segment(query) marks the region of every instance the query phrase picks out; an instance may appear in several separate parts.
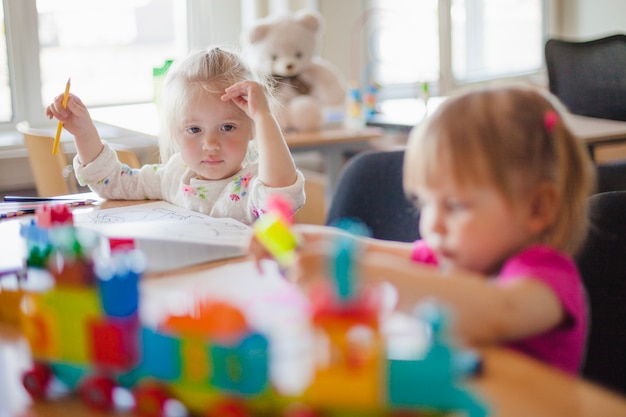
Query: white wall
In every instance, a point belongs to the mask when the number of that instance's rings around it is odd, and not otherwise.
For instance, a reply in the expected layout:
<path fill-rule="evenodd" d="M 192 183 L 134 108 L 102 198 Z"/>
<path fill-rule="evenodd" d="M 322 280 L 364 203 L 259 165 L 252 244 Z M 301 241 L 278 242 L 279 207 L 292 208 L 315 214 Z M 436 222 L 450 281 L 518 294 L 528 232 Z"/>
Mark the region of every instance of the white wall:
<path fill-rule="evenodd" d="M 618 32 L 622 33 L 626 33 L 626 0 L 561 0 L 559 7 L 562 14 L 560 21 L 562 26 L 559 35 L 569 38 L 581 40 L 587 40 Z"/>

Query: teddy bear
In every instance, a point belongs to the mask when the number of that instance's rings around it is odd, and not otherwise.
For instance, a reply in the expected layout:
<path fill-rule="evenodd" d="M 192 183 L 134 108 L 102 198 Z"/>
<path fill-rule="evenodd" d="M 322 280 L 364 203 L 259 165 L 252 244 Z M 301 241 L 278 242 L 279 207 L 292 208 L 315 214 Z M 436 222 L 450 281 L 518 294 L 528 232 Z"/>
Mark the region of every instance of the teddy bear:
<path fill-rule="evenodd" d="M 271 76 L 274 86 L 274 93 L 280 105 L 276 111 L 276 117 L 283 130 L 307 131 L 320 128 L 324 122 L 324 110 L 343 105 L 345 98 L 345 84 L 339 71 L 331 64 L 319 56 L 318 51 L 320 45 L 324 22 L 322 15 L 313 10 L 301 10 L 297 12 L 276 17 L 271 16 L 257 21 L 243 36 L 243 45 L 244 55 L 253 69 L 266 76 Z"/>

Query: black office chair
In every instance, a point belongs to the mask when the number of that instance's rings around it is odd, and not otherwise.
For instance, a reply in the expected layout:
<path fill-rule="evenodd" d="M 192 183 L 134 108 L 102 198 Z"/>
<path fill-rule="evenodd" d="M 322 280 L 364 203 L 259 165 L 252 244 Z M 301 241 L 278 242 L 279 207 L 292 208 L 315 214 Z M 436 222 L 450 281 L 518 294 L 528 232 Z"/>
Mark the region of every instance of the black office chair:
<path fill-rule="evenodd" d="M 590 227 L 589 234 L 581 251 L 577 254 L 576 259 L 586 288 L 590 306 L 590 332 L 587 347 L 587 355 L 582 371 L 583 376 L 620 393 L 626 396 L 626 190 L 596 194 L 589 198 L 589 213 Z"/>
<path fill-rule="evenodd" d="M 342 171 L 327 215 L 326 224 L 332 224 L 340 219 L 348 218 L 361 221 L 370 229 L 372 237 L 379 239 L 410 242 L 419 238 L 418 223 L 419 213 L 415 207 L 405 196 L 402 183 L 402 171 L 404 156 L 404 151 L 372 151 L 361 153 L 350 159 Z"/>
<path fill-rule="evenodd" d="M 598 39 L 581 42 L 570 41 L 559 39 L 551 39 L 546 42 L 544 50 L 548 74 L 549 90 L 565 104 L 571 113 L 586 116 L 626 121 L 626 34 L 617 34 Z"/>

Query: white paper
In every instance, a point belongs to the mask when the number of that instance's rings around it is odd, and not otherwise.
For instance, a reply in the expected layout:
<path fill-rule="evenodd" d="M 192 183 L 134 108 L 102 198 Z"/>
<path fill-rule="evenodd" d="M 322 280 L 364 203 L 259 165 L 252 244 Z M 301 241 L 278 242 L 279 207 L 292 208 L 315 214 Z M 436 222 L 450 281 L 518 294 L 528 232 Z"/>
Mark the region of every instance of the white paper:
<path fill-rule="evenodd" d="M 245 255 L 252 232 L 252 228 L 238 221 L 228 218 L 216 218 L 179 207 L 163 201 L 108 209 L 93 210 L 74 213 L 74 226 L 94 230 L 108 238 L 134 238 L 136 248 L 141 250 L 146 255 L 149 271 L 154 272 L 175 269 L 220 259 L 225 259 Z"/>

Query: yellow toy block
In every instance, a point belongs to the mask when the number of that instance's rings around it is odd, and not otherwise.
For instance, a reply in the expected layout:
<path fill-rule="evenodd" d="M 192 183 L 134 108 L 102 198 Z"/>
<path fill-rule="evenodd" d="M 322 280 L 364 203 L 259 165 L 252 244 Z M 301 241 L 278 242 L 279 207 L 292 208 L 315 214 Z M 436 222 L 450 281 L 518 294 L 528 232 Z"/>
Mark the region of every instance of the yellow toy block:
<path fill-rule="evenodd" d="M 9 289 L 0 287 L 0 322 L 5 322 L 14 324 L 18 324 L 20 315 L 19 313 L 20 305 L 23 293 L 21 289 Z"/>
<path fill-rule="evenodd" d="M 87 365 L 90 361 L 89 342 L 90 333 L 88 324 L 90 320 L 98 318 L 103 314 L 97 294 L 94 289 L 75 287 L 59 287 L 41 296 L 47 310 L 55 311 L 57 320 L 59 355 L 58 360 Z"/>
<path fill-rule="evenodd" d="M 211 371 L 210 364 L 208 360 L 208 351 L 206 343 L 202 338 L 186 337 L 181 340 L 181 354 L 183 371 L 182 372 L 182 379 L 189 382 L 207 384 L 209 380 Z"/>
<path fill-rule="evenodd" d="M 33 357 L 36 359 L 58 358 L 59 354 L 59 333 L 57 324 L 58 320 L 55 312 L 48 307 L 44 299 L 46 294 L 36 293 L 24 294 L 22 301 L 21 309 L 20 322 L 22 331 L 30 347 Z"/>
<path fill-rule="evenodd" d="M 281 265 L 287 265 L 291 263 L 293 259 L 293 252 L 297 246 L 297 240 L 295 236 L 291 231 L 288 223 L 280 216 L 269 213 L 257 219 L 254 225 L 255 236 L 259 241 Z"/>
<path fill-rule="evenodd" d="M 352 320 L 343 320 L 338 317 L 316 329 L 318 340 L 322 341 L 319 349 L 327 349 L 318 359 L 312 384 L 308 387 L 303 396 L 306 403 L 323 408 L 344 409 L 359 411 L 376 410 L 384 404 L 384 394 L 381 389 L 384 384 L 384 357 L 383 344 L 378 329 L 373 328 L 356 323 Z M 350 386 L 349 390 L 344 388 Z"/>

